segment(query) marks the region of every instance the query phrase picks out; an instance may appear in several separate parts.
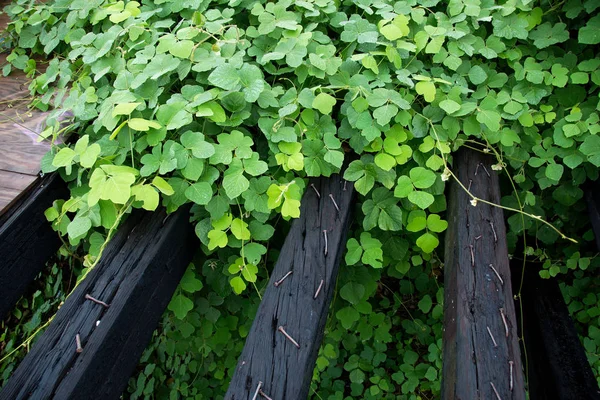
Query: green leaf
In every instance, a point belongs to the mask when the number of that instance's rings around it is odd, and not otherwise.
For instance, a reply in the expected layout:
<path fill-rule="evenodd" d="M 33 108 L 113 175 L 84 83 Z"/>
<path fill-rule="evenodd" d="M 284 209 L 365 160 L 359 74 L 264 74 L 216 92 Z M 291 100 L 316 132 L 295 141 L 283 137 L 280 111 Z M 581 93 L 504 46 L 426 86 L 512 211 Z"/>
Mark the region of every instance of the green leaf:
<path fill-rule="evenodd" d="M 150 185 L 137 185 L 131 188 L 131 193 L 135 198 L 136 201 L 142 201 L 142 208 L 149 211 L 154 211 L 158 207 L 159 201 L 159 196 L 157 191 Z"/>
<path fill-rule="evenodd" d="M 412 183 L 416 188 L 421 189 L 425 189 L 431 187 L 435 183 L 436 179 L 436 174 L 432 171 L 428 169 L 421 167 L 416 167 L 411 169 L 409 173 Z"/>
<path fill-rule="evenodd" d="M 578 34 L 578 39 L 579 43 L 584 44 L 596 44 L 600 43 L 600 15 L 596 15 L 596 16 L 588 20 L 585 26 L 579 29 Z"/>
<path fill-rule="evenodd" d="M 432 231 L 438 233 L 445 231 L 447 229 L 448 225 L 447 221 L 441 219 L 439 215 L 435 214 L 430 214 L 427 218 L 427 228 Z"/>
<path fill-rule="evenodd" d="M 354 323 L 360 319 L 360 314 L 352 307 L 346 307 L 341 309 L 336 313 L 336 317 L 341 323 L 344 329 L 350 329 Z"/>
<path fill-rule="evenodd" d="M 214 69 L 208 77 L 209 82 L 215 86 L 219 87 L 226 90 L 236 90 L 239 86 L 240 78 L 238 72 L 236 68 L 230 64 L 223 64 Z"/>
<path fill-rule="evenodd" d="M 157 176 L 153 178 L 152 183 L 159 191 L 168 196 L 173 195 L 174 191 L 172 187 L 162 178 L 158 176 Z"/>
<path fill-rule="evenodd" d="M 115 105 L 112 112 L 112 116 L 115 117 L 119 115 L 129 115 L 142 103 L 138 102 L 133 102 L 129 103 L 122 103 Z"/>
<path fill-rule="evenodd" d="M 451 114 L 457 111 L 461 108 L 460 104 L 450 99 L 446 99 L 446 100 L 441 101 L 439 105 L 446 113 Z"/>
<path fill-rule="evenodd" d="M 86 217 L 77 216 L 68 224 L 67 231 L 70 239 L 74 239 L 87 234 L 90 229 L 91 229 L 92 225 L 90 218 Z"/>
<path fill-rule="evenodd" d="M 145 132 L 150 130 L 150 128 L 158 129 L 162 127 L 161 126 L 158 122 L 154 121 L 150 121 L 142 118 L 132 118 L 127 121 L 128 126 L 132 129 L 139 131 L 143 131 Z"/>
<path fill-rule="evenodd" d="M 236 159 L 224 173 L 223 181 L 223 185 L 226 194 L 231 200 L 239 196 L 248 189 L 250 185 L 248 179 L 244 176 L 241 161 Z"/>
<path fill-rule="evenodd" d="M 174 296 L 171 300 L 168 306 L 169 310 L 173 311 L 176 317 L 181 320 L 185 318 L 189 312 L 193 309 L 193 302 L 183 294 L 179 293 Z"/>
<path fill-rule="evenodd" d="M 206 182 L 198 182 L 191 185 L 186 189 L 185 194 L 186 197 L 193 202 L 200 205 L 207 205 L 213 196 L 213 192 L 212 185 Z"/>
<path fill-rule="evenodd" d="M 429 193 L 421 191 L 413 191 L 408 194 L 408 198 L 410 202 L 416 205 L 422 209 L 425 209 L 431 205 L 435 201 L 434 196 Z"/>
<path fill-rule="evenodd" d="M 231 223 L 231 231 L 235 237 L 239 240 L 250 240 L 251 234 L 248 228 L 248 224 L 239 218 L 235 218 Z"/>
<path fill-rule="evenodd" d="M 478 85 L 484 82 L 485 82 L 488 77 L 487 73 L 485 71 L 481 66 L 475 65 L 470 70 L 468 75 L 470 80 L 473 84 Z"/>
<path fill-rule="evenodd" d="M 357 240 L 353 238 L 350 238 L 347 243 L 347 251 L 345 259 L 347 265 L 353 265 L 360 261 L 363 252 L 362 248 Z"/>
<path fill-rule="evenodd" d="M 550 179 L 555 181 L 559 181 L 562 176 L 564 171 L 564 167 L 560 164 L 548 164 L 545 171 L 545 175 Z"/>
<path fill-rule="evenodd" d="M 322 114 L 327 115 L 331 113 L 333 109 L 333 107 L 336 103 L 336 99 L 330 95 L 322 92 L 317 95 L 314 99 L 312 103 L 312 107 L 320 111 Z"/>
<path fill-rule="evenodd" d="M 203 284 L 196 276 L 191 265 L 186 271 L 183 276 L 180 282 L 180 285 L 183 290 L 189 293 L 194 293 L 199 291 L 203 288 Z"/>
<path fill-rule="evenodd" d="M 424 252 L 426 253 L 430 253 L 439 245 L 439 241 L 437 237 L 430 233 L 425 233 L 418 238 L 416 242 L 417 246 Z"/>
<path fill-rule="evenodd" d="M 435 100 L 436 90 L 435 84 L 431 81 L 419 81 L 415 86 L 416 92 L 419 94 L 424 96 L 424 99 L 428 102 L 432 102 Z"/>
<path fill-rule="evenodd" d="M 236 294 L 240 294 L 245 290 L 246 286 L 246 284 L 242 278 L 238 276 L 231 278 L 230 284 Z"/>
<path fill-rule="evenodd" d="M 202 159 L 210 158 L 215 152 L 215 149 L 213 145 L 205 140 L 203 134 L 198 132 L 187 131 L 183 133 L 180 139 L 183 146 L 191 151 L 194 157 Z"/>
<path fill-rule="evenodd" d="M 482 109 L 477 112 L 476 117 L 477 121 L 487 126 L 491 131 L 495 132 L 500 130 L 500 126 L 501 116 L 498 112 L 491 110 L 486 110 Z"/>
<path fill-rule="evenodd" d="M 227 234 L 223 231 L 215 229 L 208 232 L 208 236 L 209 240 L 208 249 L 213 250 L 218 247 L 223 248 L 227 246 L 228 242 Z"/>
<path fill-rule="evenodd" d="M 349 282 L 343 286 L 340 290 L 340 296 L 345 300 L 352 304 L 358 304 L 362 299 L 365 294 L 365 289 L 362 284 L 353 282 Z"/>
<path fill-rule="evenodd" d="M 426 314 L 430 312 L 432 305 L 433 305 L 431 297 L 428 295 L 424 295 L 420 301 L 419 300 L 418 306 L 421 311 Z"/>
<path fill-rule="evenodd" d="M 389 123 L 397 114 L 399 110 L 395 105 L 391 104 L 387 104 L 378 108 L 373 112 L 373 116 L 377 121 L 377 123 L 381 125 L 385 125 Z"/>

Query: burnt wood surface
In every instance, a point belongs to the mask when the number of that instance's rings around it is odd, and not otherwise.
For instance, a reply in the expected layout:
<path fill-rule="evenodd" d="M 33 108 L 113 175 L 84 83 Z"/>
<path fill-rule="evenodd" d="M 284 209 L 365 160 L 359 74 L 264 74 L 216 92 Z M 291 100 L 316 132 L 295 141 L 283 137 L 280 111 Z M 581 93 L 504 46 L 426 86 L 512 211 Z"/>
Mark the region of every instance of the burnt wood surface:
<path fill-rule="evenodd" d="M 5 317 L 37 275 L 44 267 L 49 258 L 56 253 L 61 243 L 59 236 L 52 228 L 44 215 L 44 211 L 51 206 L 53 201 L 68 197 L 68 190 L 65 182 L 56 174 L 51 174 L 39 179 L 25 193 L 19 202 L 14 203 L 0 218 L 0 319 Z"/>
<path fill-rule="evenodd" d="M 61 308 L 52 322 L 24 359 L 0 393 L 0 399 L 118 399 L 127 385 L 128 380 L 160 319 L 197 246 L 194 231 L 189 221 L 189 208 L 185 207 L 168 217 L 164 210 L 148 213 L 135 212 L 131 215 L 108 245 L 100 262 L 80 284 Z M 86 294 L 110 304 L 108 308 L 85 299 Z M 81 337 L 82 353 L 76 351 L 76 334 Z"/>
<path fill-rule="evenodd" d="M 294 222 L 287 236 L 242 352 L 225 398 L 229 400 L 254 399 L 260 381 L 262 390 L 271 399 L 303 400 L 307 398 L 317 355 L 322 340 L 327 314 L 336 283 L 338 267 L 346 246 L 346 233 L 351 214 L 353 191 L 351 182 L 345 183 L 338 174 L 329 178 L 320 178 L 311 181 L 319 192 L 320 198 L 312 187 L 307 187 L 302 201 L 300 218 Z M 281 326 L 299 345 L 299 349 L 277 329 Z M 294 271 L 277 287 L 273 285 L 290 271 Z M 324 284 L 315 300 L 314 296 L 322 279 Z M 323 230 L 327 230 L 327 254 L 325 254 L 325 238 Z M 330 196 L 332 195 L 339 208 L 338 212 Z"/>
<path fill-rule="evenodd" d="M 444 270 L 445 288 L 444 317 L 442 399 L 449 400 L 502 399 L 525 400 L 525 393 L 514 306 L 503 213 L 500 208 L 479 202 L 474 206 L 465 190 L 453 181 L 449 186 L 448 220 L 449 225 L 445 240 L 445 265 Z M 478 151 L 463 148 L 455 154 L 453 170 L 462 184 L 477 197 L 497 204 L 501 203 L 498 176 L 491 168 L 494 159 Z M 511 375 L 509 362 L 513 362 L 512 375 L 513 389 L 510 388 Z M 504 312 L 506 325 L 501 317 Z"/>
<path fill-rule="evenodd" d="M 514 260 L 512 266 L 514 286 L 520 284 L 521 274 L 523 275 L 523 289 L 521 295 L 522 302 L 524 339 L 527 356 L 528 382 L 530 400 L 568 400 L 572 399 L 591 400 L 600 399 L 600 392 L 595 378 L 560 290 L 558 283 L 555 279 L 543 279 L 539 277 L 540 263 L 527 263 L 524 268 L 522 261 Z"/>

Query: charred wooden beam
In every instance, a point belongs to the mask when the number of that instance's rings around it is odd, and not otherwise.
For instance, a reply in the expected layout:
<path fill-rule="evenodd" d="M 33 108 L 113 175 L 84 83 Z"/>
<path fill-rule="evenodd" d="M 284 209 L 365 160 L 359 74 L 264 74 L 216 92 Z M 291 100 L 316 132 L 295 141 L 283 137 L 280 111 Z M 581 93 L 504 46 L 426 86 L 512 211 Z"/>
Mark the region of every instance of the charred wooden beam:
<path fill-rule="evenodd" d="M 164 210 L 143 214 L 134 212 L 108 245 L 100 262 L 79 285 L 58 312 L 55 318 L 14 373 L 0 394 L 0 399 L 86 399 L 90 398 L 119 399 L 127 382 L 162 315 L 197 246 L 193 229 L 188 220 L 190 210 L 186 207 L 167 217 Z M 86 295 L 108 304 L 108 308 L 86 297 Z"/>
<path fill-rule="evenodd" d="M 567 400 L 571 399 L 592 400 L 600 400 L 600 391 L 597 383 L 558 285 L 556 279 L 543 279 L 539 277 L 540 264 L 529 262 L 523 265 L 522 261 L 512 261 L 513 281 L 518 285 L 523 275 L 521 298 L 524 343 L 527 356 L 527 369 L 529 396 L 531 400 Z"/>
<path fill-rule="evenodd" d="M 0 217 L 0 258 L 1 262 L 0 273 L 0 286 L 2 293 L 0 297 L 0 318 L 4 318 L 23 294 L 29 285 L 43 268 L 50 257 L 56 253 L 61 244 L 58 234 L 54 231 L 44 215 L 44 211 L 52 205 L 53 201 L 68 196 L 68 190 L 65 182 L 56 174 L 51 174 L 34 182 L 19 201 L 14 203 Z"/>
<path fill-rule="evenodd" d="M 444 277 L 445 281 L 444 342 L 442 396 L 445 400 L 464 399 L 525 400 L 525 393 L 518 339 L 503 214 L 501 209 L 481 202 L 476 203 L 457 182 L 451 182 L 449 190 L 448 219 L 449 225 L 446 237 Z M 490 168 L 494 160 L 480 152 L 462 148 L 454 157 L 454 172 L 464 187 L 477 197 L 496 204 L 500 202 L 498 175 Z"/>
<path fill-rule="evenodd" d="M 311 181 L 315 188 L 307 188 L 302 201 L 300 218 L 294 222 L 284 244 L 258 311 L 225 398 L 229 400 L 253 399 L 261 391 L 272 399 L 303 400 L 307 398 L 317 355 L 322 340 L 324 327 L 337 278 L 338 267 L 346 245 L 346 233 L 351 214 L 353 191 L 353 184 L 344 182 L 340 176 L 335 175 L 330 178 L 322 178 Z"/>

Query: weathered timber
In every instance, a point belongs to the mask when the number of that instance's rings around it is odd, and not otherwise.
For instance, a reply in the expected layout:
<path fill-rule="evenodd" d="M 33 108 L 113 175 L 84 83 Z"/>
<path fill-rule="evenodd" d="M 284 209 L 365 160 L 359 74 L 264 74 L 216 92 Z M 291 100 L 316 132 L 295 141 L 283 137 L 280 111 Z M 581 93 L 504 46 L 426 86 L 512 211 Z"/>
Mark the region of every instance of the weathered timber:
<path fill-rule="evenodd" d="M 189 222 L 189 208 L 185 207 L 168 217 L 164 210 L 143 214 L 133 213 L 108 245 L 100 262 L 79 285 L 61 308 L 52 322 L 14 373 L 0 394 L 0 399 L 89 399 L 93 398 L 119 399 L 134 369 L 178 283 L 192 257 L 197 244 L 192 226 Z M 86 294 L 109 304 L 109 309 L 86 298 Z M 78 334 L 83 350 L 78 354 L 76 344 Z"/>
<path fill-rule="evenodd" d="M 449 225 L 445 240 L 445 263 L 444 344 L 442 390 L 442 398 L 446 400 L 487 399 L 518 400 L 525 399 L 525 393 L 518 339 L 503 214 L 500 208 L 479 202 L 473 207 L 470 195 L 456 182 L 451 182 L 448 209 Z M 479 198 L 496 204 L 500 202 L 498 175 L 490 168 L 494 160 L 480 152 L 462 148 L 454 157 L 454 172 L 464 187 Z"/>
<path fill-rule="evenodd" d="M 352 209 L 353 185 L 349 182 L 344 182 L 338 174 L 328 178 L 321 178 L 310 181 L 315 187 L 307 187 L 302 201 L 300 218 L 294 222 L 286 238 L 266 291 L 260 305 L 225 398 L 229 400 L 253 399 L 261 381 L 260 390 L 273 399 L 306 400 L 329 308 L 336 282 L 339 263 L 345 249 L 346 235 Z M 294 271 L 276 286 L 274 285 L 290 272 Z"/>
<path fill-rule="evenodd" d="M 519 260 L 513 260 L 511 264 L 514 286 L 520 284 L 521 276 L 523 276 L 521 304 L 525 349 L 527 356 L 527 368 L 529 396 L 531 400 L 600 400 L 600 391 L 570 315 L 557 282 L 555 279 L 543 279 L 539 277 L 540 264 L 531 262 L 524 264 Z"/>
<path fill-rule="evenodd" d="M 68 196 L 68 190 L 64 181 L 56 174 L 51 174 L 39 179 L 25 192 L 19 201 L 15 203 L 0 216 L 0 286 L 1 290 L 0 301 L 0 318 L 5 317 L 36 276 L 43 268 L 48 259 L 57 251 L 61 243 L 59 236 L 52 228 L 44 215 L 44 211 L 51 206 L 53 201 Z"/>

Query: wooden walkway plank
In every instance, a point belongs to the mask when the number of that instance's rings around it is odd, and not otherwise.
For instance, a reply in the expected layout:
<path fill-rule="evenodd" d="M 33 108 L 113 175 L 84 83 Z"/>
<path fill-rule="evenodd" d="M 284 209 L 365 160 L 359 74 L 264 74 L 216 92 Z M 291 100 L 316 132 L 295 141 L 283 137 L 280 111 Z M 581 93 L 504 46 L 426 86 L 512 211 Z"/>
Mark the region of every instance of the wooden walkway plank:
<path fill-rule="evenodd" d="M 189 207 L 184 207 L 168 217 L 164 210 L 148 213 L 134 212 L 108 245 L 102 259 L 65 302 L 50 325 L 24 359 L 0 393 L 0 399 L 89 399 L 93 398 L 116 399 L 120 397 L 177 285 L 197 248 L 197 242 L 193 228 L 189 221 Z M 84 298 L 86 294 L 109 304 L 109 309 Z M 76 350 L 76 338 L 78 334 L 83 349 L 79 354 Z"/>
<path fill-rule="evenodd" d="M 523 289 L 521 294 L 525 348 L 527 352 L 529 399 L 534 400 L 600 400 L 600 391 L 595 378 L 559 287 L 556 279 L 542 279 L 539 275 L 540 263 L 527 263 L 525 267 Z M 520 281 L 523 265 L 521 261 L 515 260 L 512 264 L 515 285 Z"/>
<path fill-rule="evenodd" d="M 352 209 L 353 185 L 349 182 L 345 183 L 338 174 L 328 178 L 321 178 L 311 181 L 315 186 L 315 190 L 308 186 L 302 200 L 300 218 L 294 221 L 286 239 L 257 313 L 225 398 L 229 400 L 253 399 L 261 381 L 260 390 L 273 399 L 303 400 L 307 398 L 317 355 L 322 340 L 324 327 L 336 282 L 338 267 L 346 246 L 346 235 Z M 276 288 L 275 283 L 286 277 Z M 280 326 L 290 338 L 280 331 Z M 291 340 L 298 342 L 298 348 Z"/>
<path fill-rule="evenodd" d="M 449 225 L 445 240 L 445 261 L 444 344 L 442 390 L 442 398 L 446 400 L 478 399 L 525 400 L 524 382 L 518 340 L 503 214 L 501 209 L 480 202 L 473 207 L 470 196 L 455 182 L 451 182 L 449 190 L 448 219 Z M 462 149 L 454 156 L 454 171 L 461 183 L 477 197 L 498 204 L 500 200 L 498 176 L 491 168 L 492 158 L 474 150 Z"/>
<path fill-rule="evenodd" d="M 0 318 L 4 317 L 13 307 L 25 290 L 43 268 L 50 257 L 57 251 L 61 244 L 58 234 L 54 231 L 44 215 L 44 211 L 51 206 L 53 201 L 68 196 L 67 185 L 58 174 L 50 174 L 36 182 L 32 188 L 24 193 L 24 197 L 4 214 L 0 215 L 0 257 L 2 261 L 0 269 L 0 287 L 2 291 L 0 298 Z"/>

